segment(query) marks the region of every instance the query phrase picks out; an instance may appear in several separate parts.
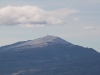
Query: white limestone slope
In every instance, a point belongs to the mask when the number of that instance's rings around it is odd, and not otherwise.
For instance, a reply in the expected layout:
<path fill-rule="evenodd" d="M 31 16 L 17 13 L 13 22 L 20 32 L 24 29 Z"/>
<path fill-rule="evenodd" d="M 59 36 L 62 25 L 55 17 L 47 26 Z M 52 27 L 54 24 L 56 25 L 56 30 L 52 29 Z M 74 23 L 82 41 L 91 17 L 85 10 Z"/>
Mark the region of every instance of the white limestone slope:
<path fill-rule="evenodd" d="M 10 48 L 20 48 L 18 47 L 23 48 L 32 48 L 43 47 L 47 46 L 51 44 L 72 44 L 60 38 L 55 36 L 47 35 L 47 36 L 33 40 L 26 41 L 19 44 L 10 46 Z"/>

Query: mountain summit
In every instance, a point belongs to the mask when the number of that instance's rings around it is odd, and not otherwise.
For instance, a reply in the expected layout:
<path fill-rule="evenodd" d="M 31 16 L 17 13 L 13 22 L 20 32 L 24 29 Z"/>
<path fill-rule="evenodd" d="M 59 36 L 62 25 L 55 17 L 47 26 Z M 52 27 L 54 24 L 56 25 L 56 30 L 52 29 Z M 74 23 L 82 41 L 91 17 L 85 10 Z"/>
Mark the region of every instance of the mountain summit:
<path fill-rule="evenodd" d="M 12 48 L 40 48 L 45 47 L 49 45 L 60 44 L 72 45 L 72 44 L 64 40 L 59 37 L 51 35 L 48 35 L 37 39 L 26 41 L 20 42 L 10 45 L 9 45 L 7 49 Z"/>
<path fill-rule="evenodd" d="M 20 46 L 33 46 L 36 47 L 34 46 L 40 47 L 46 46 L 50 44 L 70 44 L 68 42 L 60 38 L 55 36 L 47 35 L 47 36 L 33 40 L 28 41 L 24 42 L 21 44 L 17 45 L 17 47 Z M 38 45 L 39 46 L 37 46 L 37 45 Z"/>

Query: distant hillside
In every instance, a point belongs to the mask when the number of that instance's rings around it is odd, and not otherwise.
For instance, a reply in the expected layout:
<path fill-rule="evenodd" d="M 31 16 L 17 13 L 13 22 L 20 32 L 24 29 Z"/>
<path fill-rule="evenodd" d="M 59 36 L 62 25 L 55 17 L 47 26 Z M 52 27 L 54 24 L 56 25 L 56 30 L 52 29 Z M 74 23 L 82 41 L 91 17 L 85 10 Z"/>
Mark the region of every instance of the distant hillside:
<path fill-rule="evenodd" d="M 19 42 L 9 45 L 1 47 L 0 48 L 0 75 L 74 75 L 74 74 L 78 75 L 83 73 L 83 75 L 92 75 L 97 72 L 97 74 L 100 70 L 100 64 L 99 66 L 100 60 L 100 54 L 98 52 L 91 48 L 86 48 L 76 45 L 70 43 L 58 37 L 54 36 L 51 36 L 49 35 L 47 36 L 33 40 L 32 40 L 27 41 Z"/>

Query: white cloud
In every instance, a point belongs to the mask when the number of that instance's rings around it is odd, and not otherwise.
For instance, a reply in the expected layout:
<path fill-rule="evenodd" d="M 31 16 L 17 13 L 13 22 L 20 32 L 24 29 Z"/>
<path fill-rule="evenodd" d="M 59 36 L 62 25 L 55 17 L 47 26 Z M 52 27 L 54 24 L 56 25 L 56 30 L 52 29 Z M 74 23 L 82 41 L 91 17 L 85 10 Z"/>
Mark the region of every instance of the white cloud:
<path fill-rule="evenodd" d="M 94 26 L 90 25 L 92 26 L 86 25 L 88 26 L 83 26 L 79 25 L 81 26 L 77 25 L 73 25 L 75 26 L 67 26 L 63 28 L 67 28 L 62 30 L 64 31 L 63 32 L 61 31 L 59 32 L 59 36 L 62 36 L 68 38 L 87 38 L 96 37 L 100 37 L 100 32 L 99 34 L 100 30 L 100 26 Z M 68 30 L 69 30 L 69 31 L 68 32 Z M 61 32 L 62 32 L 62 33 L 61 34 Z M 64 32 L 65 32 L 65 33 L 64 34 Z"/>
<path fill-rule="evenodd" d="M 74 18 L 74 21 L 77 21 L 75 22 L 79 21 L 79 18 Z"/>
<path fill-rule="evenodd" d="M 95 28 L 92 26 L 85 26 L 84 29 L 87 30 L 93 30 Z"/>
<path fill-rule="evenodd" d="M 24 24 L 20 25 L 21 27 L 30 28 L 42 27 L 46 26 L 44 25 L 40 25 L 36 24 L 38 25 L 27 24 L 23 25 Z"/>
<path fill-rule="evenodd" d="M 37 26 L 42 25 L 42 26 L 45 25 L 60 25 L 65 23 L 65 20 L 68 15 L 72 14 L 79 13 L 79 10 L 75 9 L 65 8 L 49 11 L 47 11 L 35 6 L 31 6 L 27 5 L 28 6 L 9 6 L 0 8 L 0 26 L 5 25 L 7 26 L 12 25 L 39 25 Z"/>

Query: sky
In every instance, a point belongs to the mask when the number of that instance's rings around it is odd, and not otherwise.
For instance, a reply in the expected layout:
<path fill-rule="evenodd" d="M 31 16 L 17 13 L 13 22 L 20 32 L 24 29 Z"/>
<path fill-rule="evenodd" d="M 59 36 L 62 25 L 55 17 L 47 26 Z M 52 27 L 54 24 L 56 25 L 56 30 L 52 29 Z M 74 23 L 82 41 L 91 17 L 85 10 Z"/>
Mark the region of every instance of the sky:
<path fill-rule="evenodd" d="M 14 43 L 19 41 L 34 40 L 34 39 L 48 35 L 52 35 L 60 37 L 64 39 L 69 42 L 74 43 L 72 44 L 79 45 L 85 47 L 92 48 L 99 52 L 100 52 L 100 13 L 100 0 L 0 0 L 0 46 L 2 46 Z"/>

